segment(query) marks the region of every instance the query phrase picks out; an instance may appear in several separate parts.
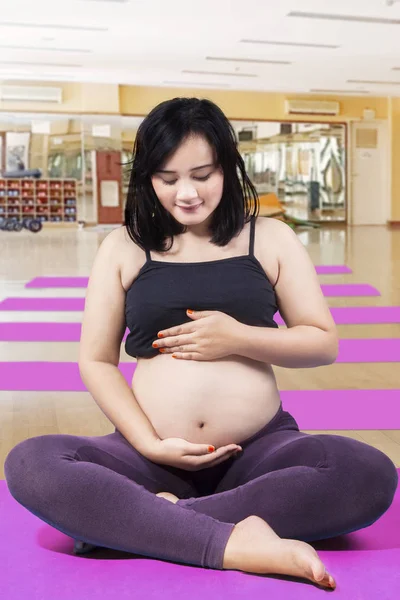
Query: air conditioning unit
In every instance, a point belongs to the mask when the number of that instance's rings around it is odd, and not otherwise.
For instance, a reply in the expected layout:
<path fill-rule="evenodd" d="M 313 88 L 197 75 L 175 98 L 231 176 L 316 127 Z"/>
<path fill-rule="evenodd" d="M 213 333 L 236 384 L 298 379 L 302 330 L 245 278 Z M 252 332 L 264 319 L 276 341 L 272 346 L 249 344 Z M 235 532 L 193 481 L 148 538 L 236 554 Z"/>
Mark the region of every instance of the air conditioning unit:
<path fill-rule="evenodd" d="M 244 130 L 244 129 L 238 132 L 238 140 L 241 142 L 252 141 L 254 138 L 254 134 L 253 130 Z"/>
<path fill-rule="evenodd" d="M 339 102 L 325 101 L 316 101 L 294 100 L 285 100 L 285 110 L 287 114 L 299 114 L 322 115 L 329 115 L 331 116 L 338 115 L 340 111 L 340 107 Z"/>
<path fill-rule="evenodd" d="M 4 85 L 0 87 L 0 100 L 6 101 L 37 102 L 62 103 L 62 88 L 50 87 L 28 86 L 18 86 Z"/>

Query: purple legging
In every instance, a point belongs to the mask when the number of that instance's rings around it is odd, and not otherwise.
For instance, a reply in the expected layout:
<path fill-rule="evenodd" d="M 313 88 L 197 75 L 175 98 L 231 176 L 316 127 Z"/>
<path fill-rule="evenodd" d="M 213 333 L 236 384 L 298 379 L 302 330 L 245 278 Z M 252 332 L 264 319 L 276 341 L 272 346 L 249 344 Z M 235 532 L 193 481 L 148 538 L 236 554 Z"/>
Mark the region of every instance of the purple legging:
<path fill-rule="evenodd" d="M 131 446 L 118 430 L 109 435 L 90 437 L 59 434 L 39 436 L 21 442 L 10 451 L 5 463 L 5 474 L 10 493 L 22 505 L 42 520 L 71 537 L 91 544 L 170 561 L 222 570 L 225 547 L 235 524 L 251 515 L 257 515 L 266 521 L 280 537 L 311 541 L 322 540 L 363 528 L 375 522 L 391 505 L 398 482 L 397 469 L 385 454 L 371 446 L 350 438 L 334 435 L 312 435 L 300 432 L 296 420 L 281 406 L 272 421 L 253 436 L 239 443 L 244 448 L 241 454 L 214 467 L 192 472 L 153 463 Z M 174 504 L 154 494 L 166 490 L 178 496 L 181 500 Z"/>

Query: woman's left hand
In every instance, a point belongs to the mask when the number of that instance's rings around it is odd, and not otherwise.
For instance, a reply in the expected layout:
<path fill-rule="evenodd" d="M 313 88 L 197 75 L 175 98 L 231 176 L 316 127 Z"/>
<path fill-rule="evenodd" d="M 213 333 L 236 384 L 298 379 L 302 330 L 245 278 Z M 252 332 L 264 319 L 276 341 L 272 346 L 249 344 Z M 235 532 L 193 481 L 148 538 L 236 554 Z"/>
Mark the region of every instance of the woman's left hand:
<path fill-rule="evenodd" d="M 163 354 L 173 353 L 174 357 L 179 359 L 207 361 L 225 357 L 235 353 L 235 342 L 237 338 L 241 323 L 223 312 L 217 311 L 195 311 L 191 314 L 186 312 L 193 321 L 158 332 L 163 337 L 153 342 L 152 346 L 162 350 Z"/>

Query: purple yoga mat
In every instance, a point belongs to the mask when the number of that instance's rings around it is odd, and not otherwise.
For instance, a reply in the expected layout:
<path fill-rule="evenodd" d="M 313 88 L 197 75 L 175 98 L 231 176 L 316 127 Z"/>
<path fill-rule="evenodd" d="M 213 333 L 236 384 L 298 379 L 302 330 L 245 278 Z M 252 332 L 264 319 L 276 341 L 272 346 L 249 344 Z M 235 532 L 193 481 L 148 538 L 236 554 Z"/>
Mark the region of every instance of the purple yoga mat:
<path fill-rule="evenodd" d="M 330 311 L 337 325 L 356 324 L 383 324 L 400 323 L 400 306 L 375 306 L 373 307 L 331 307 Z M 30 323 L 33 332 L 32 335 L 39 335 L 36 326 L 40 327 L 42 326 L 48 330 L 52 327 L 62 326 L 65 331 L 70 326 L 71 332 L 78 331 L 80 337 L 80 323 Z M 82 311 L 84 307 L 84 301 L 81 299 L 72 299 L 62 299 L 56 308 L 59 311 Z M 0 302 L 0 310 L 4 310 L 8 311 L 17 310 L 23 311 L 27 310 L 26 305 L 21 305 L 20 300 L 27 300 L 10 298 Z M 44 311 L 49 310 L 47 302 L 43 304 L 47 299 L 37 299 L 33 298 L 29 300 L 37 300 L 37 302 L 31 302 L 28 310 L 39 311 Z M 275 322 L 279 325 L 286 325 L 278 311 L 274 318 Z M 11 331 L 15 323 L 12 323 L 8 329 L 4 328 L 4 335 L 14 335 L 11 333 L 5 333 Z M 64 341 L 76 341 L 75 337 L 77 333 L 71 333 L 72 338 Z M 54 333 L 55 339 L 57 339 L 58 333 Z M 27 324 L 21 323 L 21 327 Z M 71 304 L 70 300 L 76 301 Z M 62 329 L 55 329 L 56 332 Z M 64 331 L 62 335 L 67 335 Z"/>
<path fill-rule="evenodd" d="M 400 338 L 364 339 L 339 339 L 339 354 L 336 363 L 355 363 L 378 362 L 400 362 Z"/>
<path fill-rule="evenodd" d="M 317 267 L 316 265 L 316 270 L 317 274 L 321 275 L 334 274 L 348 274 L 352 273 L 352 269 L 346 266 L 342 265 L 318 265 Z"/>
<path fill-rule="evenodd" d="M 285 410 L 289 411 L 298 422 L 300 428 L 308 430 L 338 429 L 400 429 L 400 389 L 364 390 L 351 390 L 298 390 L 282 391 L 281 395 Z M 73 362 L 0 362 L 0 391 L 88 391 L 81 379 L 78 364 Z M 136 366 L 135 362 L 119 363 L 119 369 L 130 386 Z"/>
<path fill-rule="evenodd" d="M 24 288 L 86 288 L 88 283 L 88 277 L 37 277 L 25 284 Z M 345 274 L 352 273 L 352 271 L 349 267 L 340 265 L 320 265 L 315 267 L 317 274 L 323 275 L 332 274 Z"/>
<path fill-rule="evenodd" d="M 396 323 L 400 322 L 400 306 L 367 306 L 365 307 L 331 307 L 330 310 L 336 324 L 373 324 Z M 0 302 L 0 311 L 62 311 L 83 312 L 85 302 L 85 298 L 8 298 Z M 283 325 L 284 322 L 278 311 L 274 318 L 278 325 Z"/>
<path fill-rule="evenodd" d="M 13 322 L 11 323 L 0 323 L 0 341 L 39 342 L 79 342 L 81 334 L 81 323 L 63 323 Z M 400 362 L 400 338 L 384 338 L 382 339 L 340 339 L 339 344 L 339 355 L 336 362 L 340 363 L 369 362 Z M 128 331 L 127 329 L 122 340 L 125 341 Z"/>
<path fill-rule="evenodd" d="M 10 297 L 0 302 L 0 310 L 11 311 L 84 311 L 85 298 L 46 298 L 36 297 L 32 298 L 16 297 Z"/>
<path fill-rule="evenodd" d="M 348 284 L 326 285 L 322 284 L 321 287 L 324 297 L 344 297 L 349 296 L 353 297 L 376 296 L 380 296 L 379 290 L 368 284 Z M 84 298 L 62 298 L 57 297 L 53 298 L 9 298 L 3 302 L 8 300 L 21 301 L 25 301 L 27 307 L 29 302 L 30 301 L 47 301 L 49 306 L 52 306 L 52 302 L 54 302 L 54 306 L 58 306 L 54 301 L 65 301 L 80 300 L 84 303 Z M 50 308 L 46 310 L 62 310 L 64 309 Z M 13 310 L 29 310 L 28 308 L 21 308 Z M 21 306 L 25 306 L 23 302 Z M 34 308 L 30 310 L 36 310 Z"/>
<path fill-rule="evenodd" d="M 84 600 L 127 600 L 138 599 L 161 600 L 237 600 L 251 599 L 317 600 L 329 592 L 306 580 L 276 575 L 255 575 L 233 570 L 214 570 L 108 549 L 98 549 L 85 556 L 73 556 L 73 539 L 38 518 L 18 503 L 10 494 L 5 481 L 0 481 L 0 563 L 2 568 L 1 585 L 2 597 L 6 600 L 43 600 L 53 598 L 60 600 Z M 386 513 L 371 526 L 343 536 L 312 543 L 329 572 L 335 577 L 337 587 L 333 594 L 339 600 L 394 600 L 398 599 L 400 580 L 400 492 L 398 488 L 392 504 Z"/>
<path fill-rule="evenodd" d="M 335 285 L 321 285 L 322 292 L 325 297 L 343 297 L 347 296 L 352 297 L 377 296 L 381 295 L 379 291 L 371 285 L 367 284 L 339 284 Z"/>

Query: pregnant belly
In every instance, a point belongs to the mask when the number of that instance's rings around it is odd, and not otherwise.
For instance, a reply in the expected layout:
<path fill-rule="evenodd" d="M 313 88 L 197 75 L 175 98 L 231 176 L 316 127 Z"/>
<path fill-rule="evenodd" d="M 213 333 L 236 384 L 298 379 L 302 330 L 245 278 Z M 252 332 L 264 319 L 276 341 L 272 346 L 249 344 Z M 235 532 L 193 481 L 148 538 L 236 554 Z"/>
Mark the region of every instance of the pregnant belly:
<path fill-rule="evenodd" d="M 238 444 L 253 435 L 267 424 L 277 412 L 280 404 L 280 398 L 273 371 L 270 365 L 239 356 L 233 356 L 213 361 L 194 361 L 174 359 L 169 355 L 160 355 L 149 359 L 139 358 L 132 382 L 132 390 L 136 399 L 160 438 L 179 437 L 191 442 L 211 444 L 218 447 L 232 443 Z"/>

